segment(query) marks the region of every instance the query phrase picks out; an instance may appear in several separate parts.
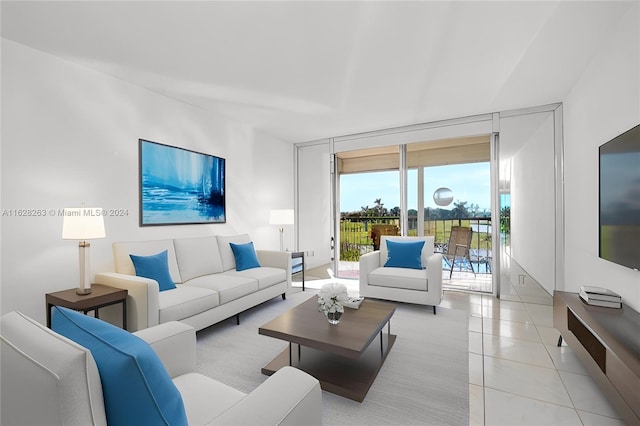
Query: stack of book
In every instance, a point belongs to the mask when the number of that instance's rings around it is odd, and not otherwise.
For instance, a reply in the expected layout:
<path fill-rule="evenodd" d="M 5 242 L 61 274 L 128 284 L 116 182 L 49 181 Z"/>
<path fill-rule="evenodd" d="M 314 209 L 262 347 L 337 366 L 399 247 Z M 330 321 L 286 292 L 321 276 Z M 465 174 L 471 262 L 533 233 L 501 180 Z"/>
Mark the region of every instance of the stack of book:
<path fill-rule="evenodd" d="M 621 296 L 610 290 L 602 287 L 582 286 L 579 294 L 582 299 L 588 304 L 596 306 L 615 308 L 622 308 Z"/>
<path fill-rule="evenodd" d="M 359 308 L 361 304 L 364 299 L 364 297 L 349 297 L 347 301 L 345 301 L 342 303 L 344 307 L 346 307 L 354 309 L 359 309 Z"/>

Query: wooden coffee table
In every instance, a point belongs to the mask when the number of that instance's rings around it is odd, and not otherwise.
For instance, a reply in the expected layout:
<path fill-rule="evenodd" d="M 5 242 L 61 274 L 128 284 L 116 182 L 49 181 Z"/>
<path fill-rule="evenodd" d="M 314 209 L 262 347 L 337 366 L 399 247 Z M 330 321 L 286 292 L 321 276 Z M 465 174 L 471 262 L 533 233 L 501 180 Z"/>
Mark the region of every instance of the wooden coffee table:
<path fill-rule="evenodd" d="M 365 299 L 358 310 L 346 308 L 339 325 L 331 325 L 318 309 L 316 296 L 293 308 L 259 328 L 259 334 L 273 337 L 290 342 L 289 346 L 272 361 L 262 369 L 262 374 L 271 375 L 283 366 L 290 365 L 309 373 L 320 381 L 322 389 L 359 402 L 363 401 L 395 341 L 397 336 L 390 333 L 390 319 L 395 311 L 395 305 L 390 303 Z M 386 324 L 388 333 L 382 333 Z"/>

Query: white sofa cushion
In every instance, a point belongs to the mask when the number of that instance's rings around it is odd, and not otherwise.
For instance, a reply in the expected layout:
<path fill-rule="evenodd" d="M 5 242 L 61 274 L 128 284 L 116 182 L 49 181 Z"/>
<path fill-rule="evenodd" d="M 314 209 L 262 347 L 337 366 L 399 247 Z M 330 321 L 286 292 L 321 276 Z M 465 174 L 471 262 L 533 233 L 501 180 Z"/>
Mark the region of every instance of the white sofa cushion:
<path fill-rule="evenodd" d="M 175 320 L 181 320 L 206 311 L 220 304 L 220 299 L 218 293 L 209 289 L 196 287 L 192 287 L 180 284 L 174 289 L 163 291 L 158 293 L 159 317 L 159 322 L 162 323 Z"/>
<path fill-rule="evenodd" d="M 217 236 L 217 240 L 223 269 L 225 271 L 235 269 L 235 258 L 232 250 L 229 243 L 240 244 L 245 244 L 251 242 L 250 236 L 247 234 L 240 234 L 242 235 L 228 236 Z"/>
<path fill-rule="evenodd" d="M 219 295 L 220 305 L 242 297 L 248 294 L 258 291 L 258 281 L 250 277 L 229 275 L 226 273 L 222 274 L 216 274 L 195 278 L 182 285 L 188 287 L 208 289 L 210 291 L 214 291 Z"/>
<path fill-rule="evenodd" d="M 12 312 L 3 316 L 0 325 L 2 335 L 1 339 L 2 403 L 2 424 L 13 424 L 52 425 L 73 424 L 84 424 L 107 425 L 101 384 L 96 364 L 89 350 L 54 332 L 18 312 Z"/>
<path fill-rule="evenodd" d="M 369 274 L 368 279 L 369 285 L 415 290 L 428 291 L 428 282 L 426 269 L 397 268 L 393 267 L 380 267 L 375 269 Z"/>
<path fill-rule="evenodd" d="M 282 269 L 269 267 L 258 267 L 240 271 L 235 270 L 235 269 L 224 272 L 224 276 L 242 277 L 257 280 L 259 289 L 263 289 L 287 280 L 286 271 Z"/>
<path fill-rule="evenodd" d="M 222 262 L 220 256 L 217 239 L 214 235 L 209 237 L 183 238 L 174 240 L 176 255 L 182 282 L 186 282 L 196 277 L 223 272 Z"/>
<path fill-rule="evenodd" d="M 380 264 L 383 265 L 385 264 L 388 257 L 388 252 L 387 247 L 386 240 L 401 242 L 412 241 L 425 241 L 421 254 L 423 267 L 427 265 L 427 259 L 434 254 L 434 236 L 425 236 L 421 237 L 415 236 L 382 236 L 380 244 Z"/>
<path fill-rule="evenodd" d="M 116 272 L 128 275 L 136 275 L 134 266 L 129 255 L 132 254 L 140 256 L 150 256 L 167 250 L 167 254 L 169 270 L 174 283 L 181 283 L 182 280 L 176 259 L 176 254 L 174 244 L 174 240 L 168 240 L 145 241 L 139 242 L 116 242 L 112 244 L 113 249 L 115 268 Z"/>
<path fill-rule="evenodd" d="M 176 377 L 172 380 L 182 395 L 189 425 L 205 425 L 209 423 L 236 404 L 246 396 L 244 393 L 203 375 L 195 373 L 190 373 Z"/>

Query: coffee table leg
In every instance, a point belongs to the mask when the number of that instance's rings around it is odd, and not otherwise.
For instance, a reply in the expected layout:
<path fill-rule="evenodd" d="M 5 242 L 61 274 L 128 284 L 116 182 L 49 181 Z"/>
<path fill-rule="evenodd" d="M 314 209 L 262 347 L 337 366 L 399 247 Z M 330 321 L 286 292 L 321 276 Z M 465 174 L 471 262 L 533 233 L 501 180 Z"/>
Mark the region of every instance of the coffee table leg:
<path fill-rule="evenodd" d="M 380 332 L 380 343 L 381 355 L 383 359 L 384 357 L 383 336 L 382 331 L 382 329 Z M 387 323 L 387 334 L 388 338 L 391 334 L 390 331 L 390 319 Z"/>

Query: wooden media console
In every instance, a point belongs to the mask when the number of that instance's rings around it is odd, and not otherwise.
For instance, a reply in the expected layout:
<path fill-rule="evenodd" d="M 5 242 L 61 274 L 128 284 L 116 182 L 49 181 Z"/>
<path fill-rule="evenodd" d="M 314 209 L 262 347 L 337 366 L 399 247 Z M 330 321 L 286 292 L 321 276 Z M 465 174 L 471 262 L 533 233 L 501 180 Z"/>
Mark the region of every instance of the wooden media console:
<path fill-rule="evenodd" d="M 640 425 L 640 313 L 623 304 L 622 309 L 608 308 L 589 305 L 582 301 L 578 294 L 555 291 L 553 298 L 553 319 L 554 327 L 561 332 L 561 336 L 574 351 L 594 380 L 601 388 L 628 425 Z"/>

